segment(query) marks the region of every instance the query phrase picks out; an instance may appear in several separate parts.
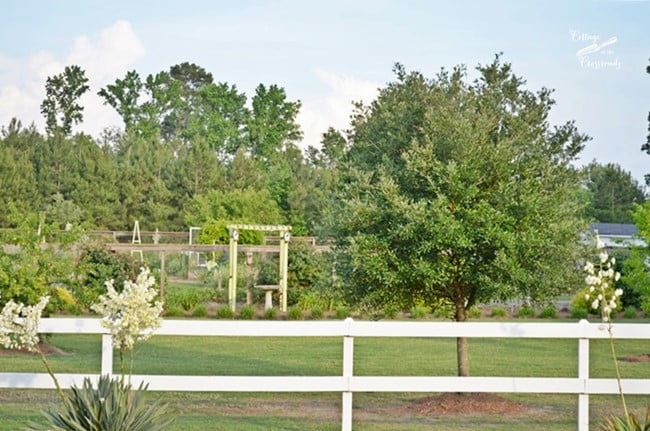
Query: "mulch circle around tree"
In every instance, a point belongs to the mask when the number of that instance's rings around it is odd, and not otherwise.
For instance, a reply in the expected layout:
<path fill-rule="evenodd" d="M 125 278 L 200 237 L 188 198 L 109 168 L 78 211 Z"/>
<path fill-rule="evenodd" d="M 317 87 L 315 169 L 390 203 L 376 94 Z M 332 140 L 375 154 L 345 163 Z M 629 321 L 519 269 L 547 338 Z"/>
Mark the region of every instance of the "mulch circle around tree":
<path fill-rule="evenodd" d="M 650 362 L 650 354 L 642 354 L 638 355 L 634 355 L 626 356 L 621 358 L 621 361 L 628 362 L 638 363 L 643 362 Z"/>
<path fill-rule="evenodd" d="M 416 401 L 413 405 L 409 406 L 408 410 L 413 413 L 436 416 L 461 414 L 466 415 L 493 414 L 505 415 L 522 413 L 528 411 L 529 407 L 494 394 L 486 393 L 468 393 L 464 394 L 452 393 L 447 393 L 436 396 L 426 397 Z"/>
<path fill-rule="evenodd" d="M 46 355 L 67 355 L 70 354 L 49 343 L 39 343 L 39 346 L 42 352 Z M 37 353 L 29 351 L 25 349 L 13 349 L 15 350 L 0 349 L 0 356 L 21 354 L 24 355 L 37 355 Z"/>

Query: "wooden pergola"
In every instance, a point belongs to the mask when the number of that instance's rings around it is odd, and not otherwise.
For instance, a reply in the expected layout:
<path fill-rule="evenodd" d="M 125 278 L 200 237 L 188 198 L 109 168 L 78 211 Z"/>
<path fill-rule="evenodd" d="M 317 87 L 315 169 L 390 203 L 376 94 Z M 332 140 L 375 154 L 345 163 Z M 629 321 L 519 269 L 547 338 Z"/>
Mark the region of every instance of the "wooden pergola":
<path fill-rule="evenodd" d="M 269 232 L 279 232 L 280 236 L 279 255 L 280 253 L 279 272 L 279 289 L 281 297 L 280 303 L 281 311 L 287 312 L 287 288 L 288 266 L 288 244 L 290 240 L 291 226 L 285 225 L 264 225 L 242 224 L 232 224 L 227 226 L 229 233 L 230 240 L 229 245 L 229 303 L 233 313 L 236 309 L 237 269 L 237 256 L 239 233 L 240 230 L 247 230 Z"/>

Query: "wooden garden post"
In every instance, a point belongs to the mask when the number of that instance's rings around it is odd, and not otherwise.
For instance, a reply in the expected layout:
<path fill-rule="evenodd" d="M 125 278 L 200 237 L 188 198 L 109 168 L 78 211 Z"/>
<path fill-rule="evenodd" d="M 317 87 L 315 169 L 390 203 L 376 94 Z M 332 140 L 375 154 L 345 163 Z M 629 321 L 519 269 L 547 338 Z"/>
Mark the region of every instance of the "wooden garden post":
<path fill-rule="evenodd" d="M 288 243 L 290 239 L 290 234 L 287 230 L 281 233 L 280 242 L 280 281 L 281 303 L 281 311 L 286 313 L 287 309 L 287 288 L 288 266 Z"/>
<path fill-rule="evenodd" d="M 231 229 L 230 233 L 229 254 L 229 299 L 230 307 L 233 312 L 236 311 L 236 294 L 237 272 L 237 243 L 239 236 L 237 229 Z"/>

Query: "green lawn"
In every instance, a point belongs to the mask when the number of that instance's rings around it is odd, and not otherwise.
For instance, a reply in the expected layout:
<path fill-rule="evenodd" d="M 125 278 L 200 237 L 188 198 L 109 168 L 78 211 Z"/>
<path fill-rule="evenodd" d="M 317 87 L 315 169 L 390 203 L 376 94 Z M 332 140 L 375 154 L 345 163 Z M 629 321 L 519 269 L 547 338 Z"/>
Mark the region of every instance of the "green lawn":
<path fill-rule="evenodd" d="M 157 336 L 139 346 L 134 373 L 142 374 L 213 375 L 341 375 L 342 342 L 340 338 L 175 337 Z M 178 420 L 171 430 L 337 430 L 340 426 L 340 394 L 157 393 L 178 412 Z M 435 417 L 414 413 L 407 408 L 427 394 L 354 394 L 355 430 L 467 430 L 476 429 L 499 430 L 575 430 L 577 396 L 555 395 L 505 395 L 532 407 L 528 412 L 504 417 L 498 415 Z M 505 339 L 470 339 L 471 374 L 477 376 L 554 376 L 571 377 L 577 375 L 577 340 Z M 438 339 L 355 338 L 355 375 L 455 375 L 455 339 Z M 53 391 L 31 390 L 0 390 L 0 431 L 23 429 L 28 420 L 39 420 L 39 411 L 55 400 Z M 88 335 L 56 335 L 50 341 L 68 354 L 49 357 L 56 372 L 99 372 L 101 337 Z M 607 340 L 591 341 L 591 377 L 614 377 Z M 35 356 L 0 354 L 0 371 L 42 372 L 42 366 Z M 593 396 L 591 402 L 592 423 L 598 423 L 604 414 L 619 409 L 616 397 Z M 622 339 L 616 343 L 620 356 L 650 352 L 650 342 Z M 650 376 L 650 363 L 620 363 L 624 378 L 646 378 Z M 650 401 L 649 397 L 629 397 L 637 410 Z M 119 365 L 115 357 L 116 372 Z"/>

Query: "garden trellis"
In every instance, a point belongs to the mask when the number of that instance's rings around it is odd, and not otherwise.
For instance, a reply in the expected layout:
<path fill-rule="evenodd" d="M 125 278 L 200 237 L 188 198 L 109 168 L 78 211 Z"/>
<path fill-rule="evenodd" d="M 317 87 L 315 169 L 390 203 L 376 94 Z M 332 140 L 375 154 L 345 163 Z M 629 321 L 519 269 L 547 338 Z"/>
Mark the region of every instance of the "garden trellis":
<path fill-rule="evenodd" d="M 282 312 L 287 312 L 287 288 L 288 266 L 288 244 L 290 240 L 290 236 L 291 226 L 285 225 L 265 225 L 243 224 L 232 224 L 227 226 L 229 233 L 230 240 L 229 245 L 229 303 L 233 313 L 236 309 L 237 268 L 237 249 L 240 230 L 247 230 L 267 232 L 280 232 L 279 281 L 279 288 L 281 297 L 280 304 Z"/>

